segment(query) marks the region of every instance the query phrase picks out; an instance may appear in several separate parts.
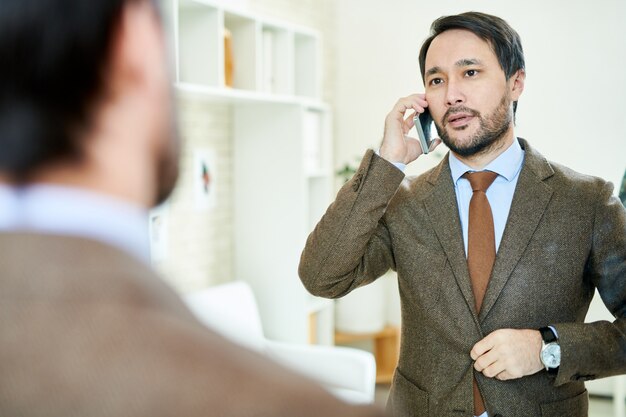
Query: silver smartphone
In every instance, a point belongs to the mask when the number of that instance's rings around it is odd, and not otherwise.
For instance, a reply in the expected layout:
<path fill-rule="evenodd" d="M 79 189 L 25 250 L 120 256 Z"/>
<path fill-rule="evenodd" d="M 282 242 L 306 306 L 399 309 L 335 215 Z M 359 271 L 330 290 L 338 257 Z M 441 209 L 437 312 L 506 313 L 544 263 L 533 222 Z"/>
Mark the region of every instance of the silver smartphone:
<path fill-rule="evenodd" d="M 428 154 L 433 139 L 432 134 L 432 128 L 433 120 L 427 107 L 423 113 L 419 113 L 415 115 L 413 119 L 423 153 L 424 154 Z"/>

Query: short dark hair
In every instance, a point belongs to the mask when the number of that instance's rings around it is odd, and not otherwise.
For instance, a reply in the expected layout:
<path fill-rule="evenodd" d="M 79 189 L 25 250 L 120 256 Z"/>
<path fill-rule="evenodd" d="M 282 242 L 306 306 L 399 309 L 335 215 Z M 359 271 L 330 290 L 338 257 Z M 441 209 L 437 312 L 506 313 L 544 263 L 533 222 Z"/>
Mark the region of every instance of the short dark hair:
<path fill-rule="evenodd" d="M 1 0 L 0 6 L 0 103 L 0 170 L 20 181 L 36 169 L 59 158 L 80 158 L 82 146 L 79 141 L 82 132 L 90 125 L 91 110 L 103 93 L 104 83 L 110 56 L 110 51 L 114 33 L 119 24 L 123 7 L 127 2 L 136 0 Z"/>
<path fill-rule="evenodd" d="M 521 40 L 518 33 L 504 20 L 499 17 L 479 12 L 467 12 L 461 14 L 441 17 L 435 20 L 431 26 L 430 35 L 422 45 L 419 56 L 419 62 L 421 74 L 424 81 L 426 55 L 433 39 L 445 31 L 453 29 L 460 29 L 469 31 L 489 43 L 492 48 L 507 79 L 514 75 L 520 69 L 525 70 L 525 62 Z M 514 112 L 518 103 L 514 102 Z"/>

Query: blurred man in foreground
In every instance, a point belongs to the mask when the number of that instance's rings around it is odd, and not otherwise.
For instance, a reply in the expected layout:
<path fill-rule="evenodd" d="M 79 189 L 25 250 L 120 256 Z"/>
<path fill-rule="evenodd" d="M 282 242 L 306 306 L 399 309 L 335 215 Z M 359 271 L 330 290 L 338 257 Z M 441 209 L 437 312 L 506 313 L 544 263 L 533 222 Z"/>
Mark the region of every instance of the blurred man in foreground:
<path fill-rule="evenodd" d="M 379 412 L 366 407 L 349 407 L 315 385 L 242 348 L 232 345 L 197 322 L 172 290 L 165 285 L 147 265 L 144 237 L 148 208 L 165 199 L 173 189 L 177 175 L 178 150 L 162 28 L 155 4 L 148 0 L 3 0 L 0 4 L 0 236 L 0 415 L 7 416 L 269 416 L 375 416 Z"/>

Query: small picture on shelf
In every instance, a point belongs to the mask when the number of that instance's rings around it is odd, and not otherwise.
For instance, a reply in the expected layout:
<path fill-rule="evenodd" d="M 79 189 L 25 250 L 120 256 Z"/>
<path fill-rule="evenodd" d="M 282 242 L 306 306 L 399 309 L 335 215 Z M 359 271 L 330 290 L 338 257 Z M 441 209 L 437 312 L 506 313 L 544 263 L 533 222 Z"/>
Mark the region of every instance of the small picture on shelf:
<path fill-rule="evenodd" d="M 225 78 L 225 86 L 229 87 L 233 87 L 234 83 L 234 66 L 233 53 L 232 36 L 231 31 L 224 27 L 224 48 Z"/>

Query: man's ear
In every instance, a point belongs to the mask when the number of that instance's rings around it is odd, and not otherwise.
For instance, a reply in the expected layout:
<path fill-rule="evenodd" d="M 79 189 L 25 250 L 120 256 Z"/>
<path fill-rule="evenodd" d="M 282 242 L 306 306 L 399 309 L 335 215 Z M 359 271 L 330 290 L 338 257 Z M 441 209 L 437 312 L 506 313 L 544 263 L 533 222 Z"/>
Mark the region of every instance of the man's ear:
<path fill-rule="evenodd" d="M 131 88 L 144 85 L 153 81 L 155 70 L 158 66 L 163 65 L 162 58 L 163 39 L 160 26 L 153 5 L 148 1 L 126 1 L 121 12 L 119 23 L 116 28 L 111 45 L 108 69 L 108 77 L 113 94 L 118 93 Z"/>
<path fill-rule="evenodd" d="M 509 86 L 511 94 L 512 101 L 517 101 L 521 95 L 524 89 L 525 77 L 525 69 L 519 69 L 509 80 Z"/>

